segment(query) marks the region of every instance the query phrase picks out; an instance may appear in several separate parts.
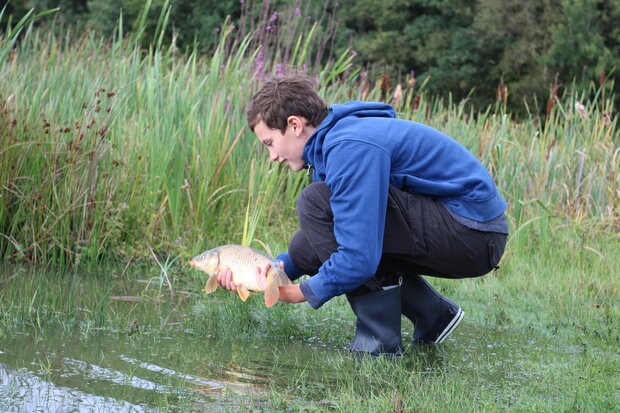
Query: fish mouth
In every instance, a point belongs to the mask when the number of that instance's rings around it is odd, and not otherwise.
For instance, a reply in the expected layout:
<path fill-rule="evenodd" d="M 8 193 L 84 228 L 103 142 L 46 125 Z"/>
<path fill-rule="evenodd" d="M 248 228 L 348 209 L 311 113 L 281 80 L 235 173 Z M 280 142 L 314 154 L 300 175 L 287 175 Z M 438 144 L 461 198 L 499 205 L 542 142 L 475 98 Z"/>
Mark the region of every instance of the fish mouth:
<path fill-rule="evenodd" d="M 192 260 L 190 260 L 189 265 L 193 267 L 195 267 L 195 262 L 192 258 Z"/>

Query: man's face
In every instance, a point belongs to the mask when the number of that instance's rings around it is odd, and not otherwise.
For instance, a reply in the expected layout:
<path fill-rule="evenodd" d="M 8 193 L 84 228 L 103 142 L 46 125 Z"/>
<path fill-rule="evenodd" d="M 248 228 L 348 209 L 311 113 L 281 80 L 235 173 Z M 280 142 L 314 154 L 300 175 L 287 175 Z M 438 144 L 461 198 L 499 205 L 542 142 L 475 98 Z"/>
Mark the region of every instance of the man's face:
<path fill-rule="evenodd" d="M 284 133 L 277 129 L 271 129 L 261 120 L 253 129 L 259 140 L 269 151 L 270 159 L 275 162 L 284 163 L 294 171 L 299 171 L 303 169 L 306 163 L 302 158 L 303 152 L 307 139 L 303 133 L 303 118 L 291 117 Z"/>

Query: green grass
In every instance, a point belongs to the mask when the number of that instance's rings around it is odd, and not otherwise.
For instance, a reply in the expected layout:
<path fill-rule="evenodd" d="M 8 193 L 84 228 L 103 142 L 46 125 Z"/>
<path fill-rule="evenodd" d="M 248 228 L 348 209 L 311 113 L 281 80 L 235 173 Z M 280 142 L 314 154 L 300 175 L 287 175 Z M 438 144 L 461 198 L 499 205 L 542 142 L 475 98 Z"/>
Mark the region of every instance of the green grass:
<path fill-rule="evenodd" d="M 341 350 L 353 336 L 354 318 L 341 296 L 316 312 L 303 305 L 265 309 L 258 296 L 245 303 L 223 290 L 207 296 L 198 293 L 206 280 L 186 265 L 188 257 L 222 243 L 243 243 L 266 249 L 272 255 L 284 249 L 296 225 L 295 198 L 309 178 L 271 165 L 245 124 L 244 106 L 261 81 L 256 69 L 257 53 L 250 39 L 225 42 L 211 55 L 180 54 L 172 47 L 137 48 L 135 39 L 103 39 L 94 33 L 59 37 L 26 27 L 14 53 L 6 36 L 0 42 L 0 257 L 6 262 L 0 278 L 0 337 L 7 349 L 31 347 L 18 339 L 24 335 L 45 346 L 44 357 L 26 352 L 16 368 L 27 368 L 33 361 L 41 377 L 62 381 L 69 371 L 54 355 L 63 343 L 74 341 L 77 354 L 99 340 L 108 344 L 85 357 L 93 363 L 118 362 L 114 369 L 133 375 L 107 351 L 112 347 L 140 353 L 146 347 L 169 367 L 210 378 L 235 365 L 270 379 L 257 396 L 234 395 L 219 407 L 226 409 L 309 411 L 614 411 L 620 403 L 619 363 L 620 332 L 620 154 L 618 127 L 610 102 L 599 95 L 587 102 L 577 93 L 556 104 L 549 119 L 515 119 L 498 104 L 481 113 L 466 113 L 462 104 L 435 100 L 425 94 L 423 86 L 405 90 L 402 101 L 393 102 L 402 117 L 429 124 L 458 139 L 486 164 L 510 206 L 507 212 L 511 235 L 500 270 L 477 279 L 430 281 L 466 310 L 465 322 L 445 345 L 434 348 L 410 348 L 403 359 L 356 361 Z M 381 85 L 368 84 L 347 53 L 328 66 L 316 69 L 317 87 L 330 104 L 351 99 L 381 99 Z M 192 407 L 202 396 L 179 401 L 175 396 L 133 395 L 132 388 L 102 390 L 105 394 L 170 410 Z M 311 38 L 300 34 L 294 65 L 312 67 Z M 268 48 L 261 59 L 267 73 L 275 73 L 281 55 Z M 116 294 L 146 297 L 147 302 L 126 302 L 109 299 Z M 170 297 L 168 279 L 175 290 L 188 290 Z M 405 337 L 411 337 L 411 326 L 404 321 Z M 0 411 L 12 407 L 0 398 Z M 576 111 L 576 102 L 585 104 L 585 112 Z"/>

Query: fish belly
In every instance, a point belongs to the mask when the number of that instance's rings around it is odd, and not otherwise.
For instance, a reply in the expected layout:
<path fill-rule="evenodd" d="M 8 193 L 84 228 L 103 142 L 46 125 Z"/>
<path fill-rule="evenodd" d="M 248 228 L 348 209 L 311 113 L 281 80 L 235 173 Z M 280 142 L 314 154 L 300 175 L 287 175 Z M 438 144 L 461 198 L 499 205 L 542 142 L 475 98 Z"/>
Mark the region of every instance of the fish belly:
<path fill-rule="evenodd" d="M 244 288 L 251 291 L 259 291 L 260 289 L 256 280 L 255 266 L 241 265 L 231 265 L 227 266 L 231 269 L 233 276 L 233 281 L 236 285 Z"/>

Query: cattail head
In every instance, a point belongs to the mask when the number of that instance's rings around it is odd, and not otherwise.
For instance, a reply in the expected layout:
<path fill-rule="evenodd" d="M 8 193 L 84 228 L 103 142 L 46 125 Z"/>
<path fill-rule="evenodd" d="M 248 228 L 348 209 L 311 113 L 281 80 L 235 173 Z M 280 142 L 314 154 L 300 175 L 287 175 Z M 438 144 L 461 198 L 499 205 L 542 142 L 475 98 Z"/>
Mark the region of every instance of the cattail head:
<path fill-rule="evenodd" d="M 381 93 L 381 101 L 385 101 L 386 97 L 389 96 L 388 94 L 391 88 L 389 75 L 385 74 L 382 74 L 379 78 L 379 82 Z"/>
<path fill-rule="evenodd" d="M 408 84 L 409 88 L 413 88 L 416 84 L 415 71 L 413 70 L 411 70 L 409 75 Z"/>
<path fill-rule="evenodd" d="M 501 78 L 500 82 L 497 87 L 496 92 L 496 102 L 500 102 L 504 105 L 506 105 L 507 101 L 508 90 L 502 79 Z"/>
<path fill-rule="evenodd" d="M 546 117 L 549 118 L 554 107 L 556 102 L 558 99 L 557 95 L 559 86 L 557 83 L 553 83 L 552 86 L 551 96 L 549 99 L 547 103 L 546 112 Z"/>

